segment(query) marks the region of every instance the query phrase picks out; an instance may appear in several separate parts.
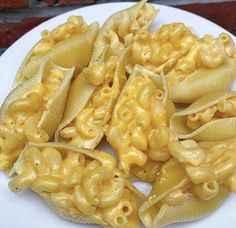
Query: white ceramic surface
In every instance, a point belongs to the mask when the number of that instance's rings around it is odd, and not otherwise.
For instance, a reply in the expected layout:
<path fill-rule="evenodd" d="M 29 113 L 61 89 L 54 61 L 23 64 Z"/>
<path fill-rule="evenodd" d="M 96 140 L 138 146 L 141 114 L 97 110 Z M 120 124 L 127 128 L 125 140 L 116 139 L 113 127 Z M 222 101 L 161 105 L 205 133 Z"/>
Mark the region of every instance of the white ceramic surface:
<path fill-rule="evenodd" d="M 8 182 L 8 178 L 4 174 L 0 172 L 0 228 L 73 228 L 77 227 L 86 228 L 94 228 L 99 226 L 93 225 L 86 225 L 74 224 L 63 219 L 56 215 L 36 194 L 29 190 L 26 190 L 16 194 L 9 191 L 7 186 Z M 0 105 L 10 90 L 18 67 L 27 53 L 40 38 L 41 31 L 45 29 L 51 30 L 57 25 L 64 22 L 69 15 L 82 15 L 87 23 L 98 21 L 101 25 L 108 16 L 119 10 L 129 7 L 132 3 L 110 3 L 86 7 L 74 10 L 51 19 L 41 24 L 26 34 L 14 43 L 0 58 Z M 164 24 L 175 22 L 183 22 L 194 29 L 200 37 L 207 33 L 216 36 L 222 32 L 228 32 L 217 25 L 205 19 L 188 12 L 170 7 L 158 5 L 154 5 L 161 10 L 160 11 L 151 29 L 157 28 Z M 204 219 L 190 223 L 180 224 L 175 224 L 167 227 L 170 228 L 206 228 L 220 228 L 224 227 L 231 228 L 236 227 L 236 196 L 231 195 L 221 207 L 216 212 Z M 146 193 L 150 190 L 150 186 L 140 183 L 134 184 L 141 190 Z M 104 141 L 98 147 L 109 151 L 111 150 Z M 235 41 L 236 43 L 236 38 L 230 34 Z M 236 90 L 236 83 L 234 88 Z"/>

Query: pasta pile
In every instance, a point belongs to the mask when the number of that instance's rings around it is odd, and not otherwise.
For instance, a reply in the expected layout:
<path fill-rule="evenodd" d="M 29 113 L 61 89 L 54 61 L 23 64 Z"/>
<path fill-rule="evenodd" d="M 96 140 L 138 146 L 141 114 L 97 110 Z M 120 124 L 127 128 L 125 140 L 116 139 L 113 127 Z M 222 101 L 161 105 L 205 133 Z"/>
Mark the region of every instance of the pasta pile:
<path fill-rule="evenodd" d="M 0 169 L 10 176 L 9 187 L 11 191 L 16 192 L 26 188 L 32 188 L 59 216 L 76 223 L 98 224 L 104 227 L 139 227 L 141 222 L 147 227 L 160 227 L 177 222 L 191 221 L 205 217 L 217 209 L 225 200 L 231 192 L 236 193 L 236 92 L 228 90 L 236 78 L 236 49 L 233 41 L 228 34 L 222 33 L 216 38 L 210 35 L 199 37 L 189 28 L 182 23 L 174 23 L 161 26 L 157 31 L 148 31 L 158 11 L 153 6 L 145 1 L 141 1 L 136 4 L 113 15 L 99 28 L 98 23 L 87 24 L 81 16 L 70 16 L 67 21 L 51 31 L 42 31 L 42 38 L 27 55 L 18 70 L 13 88 L 0 108 Z M 116 153 L 117 160 L 107 152 L 95 150 L 104 136 Z M 150 182 L 152 191 L 146 196 L 133 186 L 132 181 Z M 187 108 L 177 112 L 178 103 L 188 104 Z"/>

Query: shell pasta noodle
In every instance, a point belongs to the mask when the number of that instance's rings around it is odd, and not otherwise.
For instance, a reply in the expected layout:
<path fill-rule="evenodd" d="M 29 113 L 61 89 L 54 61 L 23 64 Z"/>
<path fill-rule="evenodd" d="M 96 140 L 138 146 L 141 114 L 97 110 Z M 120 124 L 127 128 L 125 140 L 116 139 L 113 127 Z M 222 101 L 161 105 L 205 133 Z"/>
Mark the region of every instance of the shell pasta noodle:
<path fill-rule="evenodd" d="M 220 92 L 211 93 L 200 98 L 183 111 L 175 113 L 172 117 L 170 123 L 171 128 L 177 135 L 181 139 L 185 139 L 192 138 L 199 141 L 214 140 L 223 140 L 229 138 L 236 137 L 236 92 L 230 91 L 222 91 Z"/>
<path fill-rule="evenodd" d="M 184 169 L 176 159 L 170 159 L 162 168 L 158 174 L 150 194 L 145 202 L 139 207 L 139 216 L 146 227 L 162 227 L 166 225 L 178 222 L 183 222 L 190 221 L 202 218 L 208 215 L 218 208 L 225 200 L 229 193 L 229 188 L 223 185 L 221 186 L 216 185 L 217 190 L 215 187 L 214 182 L 206 182 L 206 185 L 194 185 L 194 188 L 199 190 L 200 195 L 196 195 L 196 190 L 193 193 L 192 184 Z M 207 193 L 208 198 L 204 198 Z M 203 197 L 199 197 L 201 194 Z"/>
<path fill-rule="evenodd" d="M 236 147 L 235 138 L 223 141 L 213 142 L 215 141 L 197 143 L 193 140 L 171 141 L 168 146 L 169 152 L 174 157 L 165 163 L 157 174 L 156 179 L 151 192 L 147 199 L 139 209 L 140 218 L 147 227 L 155 226 L 159 227 L 176 222 L 189 221 L 199 219 L 206 216 L 222 204 L 230 191 L 235 192 L 236 181 L 235 176 L 236 159 L 235 150 Z"/>
<path fill-rule="evenodd" d="M 135 36 L 133 41 L 131 45 L 131 52 L 129 60 L 129 64 L 127 67 L 129 72 L 132 72 L 133 67 L 137 64 L 143 65 L 148 68 L 158 73 L 162 71 L 166 74 L 174 67 L 176 63 L 180 58 L 188 53 L 191 48 L 197 41 L 198 37 L 188 28 L 182 23 L 172 23 L 165 25 L 161 26 L 158 30 L 152 32 L 146 31 L 142 31 Z"/>
<path fill-rule="evenodd" d="M 191 103 L 203 96 L 209 93 L 228 89 L 235 79 L 236 75 L 236 52 L 235 45 L 232 39 L 228 34 L 222 33 L 217 39 L 210 35 L 206 35 L 193 45 L 187 54 L 178 60 L 175 66 L 166 76 L 170 89 L 170 96 L 174 102 L 181 103 Z"/>
<path fill-rule="evenodd" d="M 137 227 L 139 223 L 137 212 L 139 204 L 144 201 L 144 196 L 128 183 L 120 171 L 116 169 L 116 161 L 111 155 L 101 151 L 95 151 L 57 143 L 32 143 L 27 145 L 11 171 L 13 176 L 9 183 L 9 188 L 15 192 L 23 189 L 29 187 L 47 202 L 60 216 L 77 223 L 96 223 L 104 226 L 119 227 Z"/>
<path fill-rule="evenodd" d="M 134 70 L 133 74 L 129 78 L 121 93 L 114 109 L 112 118 L 106 134 L 108 141 L 116 151 L 120 162 L 120 168 L 129 176 L 130 167 L 135 165 L 141 167 L 145 165 L 148 157 L 155 161 L 165 161 L 169 159 L 170 155 L 167 150 L 167 147 L 169 140 L 175 140 L 174 136 L 168 128 L 168 117 L 167 113 L 172 114 L 175 110 L 173 103 L 169 101 L 167 88 L 166 87 L 165 78 L 160 76 L 145 68 L 137 65 Z"/>
<path fill-rule="evenodd" d="M 39 70 L 34 77 L 13 89 L 4 102 L 0 110 L 0 167 L 3 171 L 7 172 L 17 158 L 24 146 L 28 141 L 37 142 L 46 142 L 53 136 L 57 127 L 61 120 L 63 113 L 70 82 L 75 68 L 61 68 L 47 60 L 43 61 L 39 69 Z"/>
<path fill-rule="evenodd" d="M 80 72 L 82 68 L 88 65 L 93 49 L 93 45 L 97 35 L 99 28 L 98 23 L 93 23 L 90 25 L 86 25 L 81 16 L 70 16 L 65 24 L 60 25 L 50 32 L 46 30 L 42 32 L 42 40 L 37 43 L 28 54 L 23 61 L 17 72 L 14 84 L 16 86 L 21 83 L 31 78 L 37 71 L 41 63 L 45 58 L 49 58 L 52 62 L 62 67 L 68 68 L 75 67 L 76 72 Z"/>
<path fill-rule="evenodd" d="M 128 46 L 132 41 L 135 34 L 142 30 L 148 30 L 152 23 L 156 15 L 156 11 L 155 7 L 148 3 L 146 3 L 146 0 L 142 0 L 133 6 L 118 12 L 112 15 L 106 20 L 101 29 L 95 42 L 94 49 L 91 59 L 92 62 L 98 59 L 106 46 L 110 46 L 116 49 L 123 49 Z"/>
<path fill-rule="evenodd" d="M 112 14 L 101 26 L 96 22 L 87 25 L 82 16 L 65 14 L 48 24 L 56 26 L 50 30 L 42 31 L 41 38 L 26 55 L 15 76 L 14 87 L 5 100 L 0 109 L 0 169 L 10 177 L 8 187 L 13 193 L 28 189 L 33 191 L 61 217 L 74 223 L 89 224 L 97 224 L 103 227 L 123 228 L 154 227 L 159 228 L 173 223 L 193 221 L 204 218 L 212 213 L 224 203 L 230 193 L 236 193 L 236 91 L 230 91 L 236 78 L 236 46 L 230 34 L 222 33 L 215 37 L 209 34 L 199 36 L 189 22 L 185 25 L 182 21 L 163 24 L 163 21 L 171 21 L 174 17 L 165 20 L 160 16 L 160 21 L 154 21 L 159 9 L 145 0 L 141 0 L 129 7 Z M 87 18 L 87 12 L 81 10 L 82 14 L 89 21 L 95 17 Z M 62 17 L 68 17 L 66 21 L 60 23 Z M 155 30 L 151 29 L 152 24 L 159 27 Z M 105 19 L 101 14 L 100 21 Z"/>
<path fill-rule="evenodd" d="M 83 104 L 79 101 L 82 97 L 85 101 L 85 97 L 79 96 L 77 92 L 75 94 L 74 102 L 68 103 L 63 121 L 58 128 L 55 137 L 56 141 L 66 141 L 71 144 L 76 145 L 80 147 L 94 149 L 98 144 L 104 135 L 104 128 L 107 124 L 111 116 L 112 110 L 121 90 L 126 82 L 125 65 L 125 59 L 126 53 L 114 53 L 111 47 L 105 50 L 103 62 L 95 62 L 88 67 L 84 69 L 78 80 L 82 77 L 89 84 L 89 88 L 96 88 L 86 103 L 84 101 L 84 107 L 79 106 L 74 114 L 71 110 L 75 110 L 75 103 Z M 73 92 L 69 94 L 69 98 L 72 99 L 70 96 L 74 96 Z M 83 92 L 82 88 L 79 92 Z"/>

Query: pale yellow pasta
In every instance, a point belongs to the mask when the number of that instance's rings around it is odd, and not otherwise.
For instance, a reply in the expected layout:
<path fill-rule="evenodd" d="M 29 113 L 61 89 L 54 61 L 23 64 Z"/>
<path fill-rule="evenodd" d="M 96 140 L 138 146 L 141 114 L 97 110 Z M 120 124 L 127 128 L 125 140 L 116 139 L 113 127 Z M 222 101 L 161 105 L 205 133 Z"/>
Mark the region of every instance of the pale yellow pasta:
<path fill-rule="evenodd" d="M 26 143 L 30 141 L 35 142 L 46 142 L 53 136 L 54 132 L 62 117 L 64 107 L 70 81 L 73 73 L 73 69 L 69 69 L 61 68 L 46 60 L 41 66 L 39 72 L 30 80 L 15 88 L 6 99 L 0 111 L 0 148 L 1 146 L 0 155 L 0 165 L 1 169 L 7 172 L 17 158 Z"/>
<path fill-rule="evenodd" d="M 131 45 L 131 54 L 128 68 L 130 72 L 135 64 L 139 64 L 144 65 L 149 68 L 159 73 L 163 70 L 166 74 L 174 67 L 178 59 L 187 53 L 191 48 L 197 41 L 197 36 L 188 28 L 184 24 L 180 23 L 171 23 L 173 24 L 162 25 L 161 28 L 154 32 L 142 31 L 135 36 L 132 44 Z M 183 65 L 184 68 L 189 71 L 191 67 L 189 63 Z"/>
<path fill-rule="evenodd" d="M 182 163 L 188 163 L 194 166 L 197 166 L 206 161 L 206 156 L 205 151 L 201 149 L 195 141 L 191 140 L 185 140 L 183 141 L 176 141 L 170 142 L 168 148 L 172 156 Z"/>
<path fill-rule="evenodd" d="M 50 32 L 46 30 L 42 32 L 42 38 L 29 52 L 21 64 L 17 72 L 16 77 L 14 82 L 14 86 L 16 86 L 23 82 L 28 80 L 34 76 L 38 69 L 41 63 L 45 58 L 49 58 L 54 63 L 62 67 L 70 68 L 74 66 L 76 71 L 80 72 L 82 68 L 88 64 L 92 51 L 93 46 L 99 27 L 97 23 L 94 23 L 88 26 L 83 20 L 82 16 L 70 16 L 65 24 L 60 25 Z"/>
<path fill-rule="evenodd" d="M 167 149 L 168 143 L 171 140 L 177 140 L 168 127 L 168 117 L 167 112 L 172 113 L 172 105 L 168 100 L 168 92 L 165 86 L 164 78 L 161 77 L 143 67 L 137 65 L 125 86 L 120 96 L 114 109 L 112 119 L 106 134 L 108 140 L 119 156 L 120 167 L 128 176 L 131 166 L 143 167 L 149 158 L 155 161 L 165 161 L 169 159 L 170 155 Z"/>
<path fill-rule="evenodd" d="M 141 167 L 135 166 L 131 167 L 131 172 L 134 176 L 136 178 L 139 180 L 146 182 L 150 182 L 151 183 L 155 181 L 157 173 L 161 168 L 162 164 L 161 162 L 157 162 L 150 159 L 148 159 L 143 167 Z"/>
<path fill-rule="evenodd" d="M 101 151 L 95 151 L 83 149 L 65 144 L 49 143 L 39 144 L 31 144 L 27 145 L 12 169 L 11 174 L 15 174 L 9 183 L 9 188 L 13 191 L 19 191 L 25 188 L 30 187 L 37 193 L 62 216 L 72 220 L 76 220 L 83 223 L 96 223 L 105 226 L 119 227 L 118 226 L 134 227 L 138 226 L 139 220 L 137 213 L 139 202 L 143 200 L 143 196 L 129 184 L 120 171 L 115 168 L 116 162 L 111 155 Z"/>
<path fill-rule="evenodd" d="M 202 97 L 197 100 L 184 110 L 180 112 L 174 114 L 170 122 L 170 126 L 173 132 L 177 134 L 179 138 L 184 139 L 192 138 L 199 141 L 214 140 L 223 140 L 228 138 L 235 137 L 236 133 L 235 128 L 236 106 L 235 91 L 221 91 L 219 92 L 210 93 Z"/>
<path fill-rule="evenodd" d="M 191 180 L 194 184 L 198 184 L 209 181 L 210 180 L 214 178 L 214 175 L 213 170 L 212 170 L 208 167 L 203 167 L 195 166 L 197 167 L 191 166 L 193 167 L 189 166 L 191 167 L 186 167 L 185 172 L 186 170 L 187 174 Z"/>
<path fill-rule="evenodd" d="M 89 67 L 84 69 L 82 73 L 86 81 L 95 86 L 95 89 L 87 103 L 76 114 L 75 118 L 68 124 L 64 126 L 60 125 L 57 131 L 56 136 L 56 141 L 66 141 L 71 144 L 79 146 L 85 148 L 95 148 L 102 138 L 104 134 L 104 128 L 108 123 L 111 117 L 112 110 L 121 90 L 126 82 L 126 78 L 124 65 L 125 53 L 121 53 L 121 55 L 112 55 L 112 49 L 106 50 L 111 52 L 111 56 L 106 56 L 103 62 L 97 62 L 91 63 Z M 67 106 L 66 109 L 70 110 L 73 106 L 73 102 L 72 104 Z M 63 122 L 67 119 L 64 118 Z"/>
<path fill-rule="evenodd" d="M 130 44 L 136 34 L 140 31 L 144 30 L 148 30 L 152 23 L 157 12 L 155 7 L 143 0 L 133 6 L 129 8 L 120 11 L 110 16 L 105 22 L 101 28 L 94 46 L 94 50 L 92 55 L 91 60 L 92 61 L 99 59 L 105 47 L 110 46 L 122 50 L 126 47 L 128 47 L 123 44 Z M 126 41 L 129 40 L 129 42 Z"/>
<path fill-rule="evenodd" d="M 193 187 L 193 191 L 195 195 L 199 197 L 199 198 L 204 200 L 208 200 L 212 198 L 218 194 L 219 189 L 219 185 L 216 180 L 213 180 L 205 182 L 202 184 L 198 184 Z"/>
<path fill-rule="evenodd" d="M 143 0 L 133 6 L 111 15 L 99 30 L 98 23 L 87 25 L 81 16 L 70 16 L 65 23 L 58 26 L 51 31 L 45 30 L 41 33 L 41 39 L 26 56 L 17 73 L 15 81 L 16 88 L 10 93 L 0 110 L 0 168 L 10 175 L 9 189 L 15 193 L 29 187 L 35 192 L 60 216 L 73 222 L 87 224 L 98 224 L 104 227 L 125 228 L 139 227 L 141 220 L 145 227 L 160 227 L 177 222 L 183 222 L 201 219 L 216 210 L 225 200 L 230 192 L 236 193 L 236 92 L 226 90 L 235 79 L 236 65 L 236 49 L 232 38 L 226 33 L 221 34 L 216 38 L 208 34 L 199 39 L 193 30 L 182 23 L 167 24 L 152 32 L 148 31 L 157 12 L 154 6 Z M 146 197 L 129 182 L 128 178 L 152 184 L 152 190 Z M 116 152 L 118 164 L 111 154 L 95 149 L 105 135 L 108 142 Z M 178 113 L 173 102 L 192 104 Z M 71 82 L 73 74 L 77 76 Z"/>
<path fill-rule="evenodd" d="M 213 179 L 200 184 L 194 184 L 186 174 L 184 166 L 175 159 L 172 158 L 162 166 L 161 170 L 157 173 L 157 177 L 154 183 L 152 190 L 147 199 L 141 206 L 139 209 L 139 216 L 146 227 L 159 227 L 176 222 L 184 222 L 199 219 L 207 215 L 212 212 L 221 205 L 228 195 L 229 189 Z"/>
<path fill-rule="evenodd" d="M 214 37 L 210 35 L 206 35 L 201 39 L 195 41 L 186 55 L 180 58 L 177 62 L 174 68 L 166 75 L 168 83 L 171 86 L 181 83 L 186 77 L 195 71 L 204 68 L 210 68 L 212 69 L 217 68 L 225 63 L 228 59 L 232 58 L 236 50 L 234 44 L 232 40 L 228 34 L 222 33 L 218 38 L 214 38 Z M 227 39 L 227 41 L 224 40 Z"/>

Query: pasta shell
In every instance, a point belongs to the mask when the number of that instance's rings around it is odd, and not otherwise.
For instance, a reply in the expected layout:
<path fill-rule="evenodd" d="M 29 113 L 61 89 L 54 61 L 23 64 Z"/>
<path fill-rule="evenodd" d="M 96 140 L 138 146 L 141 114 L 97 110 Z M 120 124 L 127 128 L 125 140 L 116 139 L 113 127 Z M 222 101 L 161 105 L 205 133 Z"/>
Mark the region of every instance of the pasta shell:
<path fill-rule="evenodd" d="M 170 126 L 173 132 L 181 139 L 188 139 L 192 138 L 198 141 L 213 141 L 224 140 L 228 138 L 236 137 L 236 119 L 234 105 L 234 101 L 236 93 L 232 91 L 222 91 L 208 94 L 200 98 L 193 103 L 187 108 L 180 112 L 175 113 L 172 117 L 170 122 Z M 197 124 L 196 127 L 190 128 L 193 124 Z M 226 111 L 226 105 L 230 107 Z"/>
<path fill-rule="evenodd" d="M 53 136 L 56 129 L 61 120 L 63 113 L 70 82 L 75 68 L 62 68 L 52 63 L 46 59 L 43 60 L 36 75 L 27 81 L 21 84 L 12 90 L 5 100 L 0 110 L 0 124 L 1 131 L 0 136 L 6 139 L 4 143 L 0 145 L 2 149 L 0 155 L 0 167 L 6 171 L 10 168 L 12 164 L 17 158 L 27 141 L 40 142 L 47 141 Z"/>
<path fill-rule="evenodd" d="M 65 144 L 55 143 L 29 143 L 25 148 L 11 170 L 10 174 L 13 175 L 9 183 L 9 188 L 13 191 L 19 191 L 25 188 L 29 187 L 45 200 L 50 207 L 59 215 L 66 219 L 76 223 L 92 223 L 99 224 L 106 227 L 116 227 L 120 225 L 135 227 L 139 225 L 139 219 L 137 213 L 139 204 L 143 202 L 144 196 L 123 177 L 121 172 L 116 169 L 116 161 L 111 155 L 101 151 L 88 150 Z M 43 166 L 43 173 L 39 171 L 40 166 Z"/>
<path fill-rule="evenodd" d="M 158 30 L 150 32 L 148 31 L 142 31 L 136 35 L 134 39 L 130 43 L 131 48 L 131 52 L 129 60 L 129 65 L 127 66 L 127 70 L 129 73 L 132 72 L 134 65 L 137 64 L 143 65 L 157 73 L 161 73 L 162 71 L 166 74 L 174 68 L 179 59 L 186 55 L 192 47 L 194 43 L 196 43 L 198 39 L 196 35 L 186 26 L 182 23 L 172 23 L 161 26 Z M 184 67 L 186 68 L 187 63 Z"/>
<path fill-rule="evenodd" d="M 115 38 L 117 40 L 116 45 L 118 46 L 112 46 L 115 48 L 119 48 L 123 49 L 125 37 L 131 36 L 135 34 L 141 30 L 148 30 L 152 23 L 156 14 L 155 8 L 150 4 L 146 3 L 146 0 L 143 0 L 131 7 L 118 12 L 114 14 L 109 18 L 105 22 L 102 27 L 95 42 L 94 49 L 91 59 L 91 61 L 94 61 L 99 58 L 99 57 L 108 43 L 106 38 L 109 34 L 113 33 L 112 40 L 109 42 L 113 43 Z"/>
<path fill-rule="evenodd" d="M 164 149 L 172 135 L 168 128 L 169 117 L 166 113 L 172 114 L 175 110 L 173 103 L 169 100 L 168 93 L 168 89 L 163 75 L 158 75 L 142 66 L 136 65 L 133 73 L 129 78 L 119 97 L 119 98 L 114 108 L 111 121 L 106 132 L 106 136 L 108 141 L 117 153 L 120 161 L 120 169 L 128 175 L 131 166 L 143 167 L 147 160 L 147 157 L 155 151 L 155 153 L 160 149 L 162 158 L 153 156 L 151 159 L 159 161 L 159 159 L 163 160 L 169 159 L 169 154 L 166 149 Z M 157 137 L 158 139 L 165 142 L 160 144 L 156 142 Z"/>
<path fill-rule="evenodd" d="M 120 55 L 119 57 L 119 53 L 115 53 L 108 47 L 105 52 L 104 57 L 106 72 L 104 70 L 103 76 L 108 77 L 109 75 L 109 79 L 103 82 L 97 86 L 93 86 L 87 81 L 88 86 L 85 88 L 94 93 L 93 94 L 89 93 L 85 95 L 80 95 L 77 91 L 81 92 L 86 89 L 81 88 L 80 90 L 76 87 L 76 93 L 74 93 L 76 97 L 73 101 L 67 103 L 66 113 L 62 122 L 57 130 L 55 137 L 55 141 L 66 141 L 83 148 L 88 148 L 92 149 L 96 147 L 103 137 L 104 135 L 104 126 L 106 126 L 111 117 L 112 111 L 120 92 L 124 85 L 126 81 L 125 66 L 125 62 L 126 52 Z M 89 119 L 85 120 L 83 116 L 87 110 L 91 111 Z M 72 130 L 70 129 L 74 128 L 74 135 L 67 134 L 67 131 Z M 110 72 L 111 66 L 114 68 L 112 72 Z M 95 76 L 91 76 L 93 81 L 95 80 Z M 90 135 L 90 131 L 94 131 L 94 134 Z M 78 80 L 82 80 L 80 75 Z M 77 102 L 80 106 L 76 107 Z M 71 99 L 70 95 L 68 99 Z M 60 136 L 66 136 L 64 138 Z M 113 55 L 118 54 L 118 56 Z M 69 93 L 72 94 L 73 91 Z M 86 99 L 86 95 L 88 99 Z M 76 122 L 73 124 L 72 122 Z"/>
<path fill-rule="evenodd" d="M 197 220 L 203 218 L 207 216 L 213 212 L 224 203 L 229 194 L 229 191 L 227 187 L 221 186 L 217 195 L 211 199 L 207 201 L 200 199 L 199 199 L 193 195 L 187 196 L 186 195 L 186 199 L 182 204 L 174 206 L 164 205 L 160 208 L 159 214 L 156 217 L 154 222 L 154 226 L 157 227 L 162 227 L 166 225 L 178 222 L 184 222 Z"/>
<path fill-rule="evenodd" d="M 93 45 L 97 35 L 99 28 L 98 22 L 93 24 L 89 25 L 87 29 L 84 33 L 72 36 L 65 40 L 56 44 L 50 51 L 45 54 L 38 56 L 32 56 L 31 51 L 26 57 L 18 70 L 14 85 L 16 86 L 22 82 L 31 78 L 37 71 L 39 66 L 44 58 L 49 58 L 51 61 L 59 66 L 67 68 L 75 67 L 76 71 L 80 71 L 84 67 L 88 65 L 93 49 Z"/>
<path fill-rule="evenodd" d="M 235 79 L 236 75 L 236 59 L 230 59 L 224 64 L 217 68 L 213 69 L 208 68 L 198 70 L 189 75 L 185 80 L 178 84 L 170 87 L 170 96 L 174 102 L 181 103 L 191 103 L 203 96 L 209 93 L 223 90 L 228 89 Z"/>
<path fill-rule="evenodd" d="M 190 221 L 202 218 L 206 216 L 211 213 L 221 205 L 227 197 L 229 193 L 229 189 L 221 185 L 217 195 L 212 198 L 208 200 L 202 200 L 195 196 L 191 193 L 185 192 L 189 187 L 189 180 L 185 172 L 183 167 L 181 167 L 177 161 L 173 159 L 171 159 L 163 166 L 161 171 L 157 176 L 156 182 L 154 183 L 152 191 L 145 202 L 140 206 L 139 211 L 139 215 L 142 221 L 146 227 L 160 227 L 177 222 L 183 222 Z M 173 202 L 168 203 L 169 196 L 177 191 L 180 197 L 175 198 Z"/>

